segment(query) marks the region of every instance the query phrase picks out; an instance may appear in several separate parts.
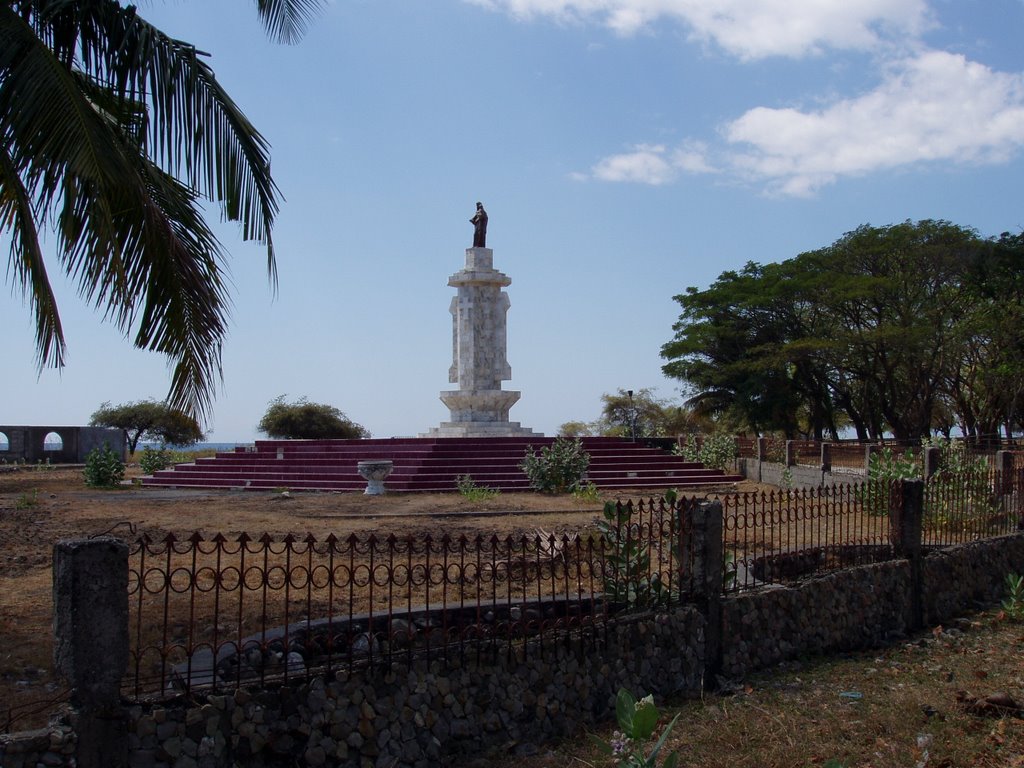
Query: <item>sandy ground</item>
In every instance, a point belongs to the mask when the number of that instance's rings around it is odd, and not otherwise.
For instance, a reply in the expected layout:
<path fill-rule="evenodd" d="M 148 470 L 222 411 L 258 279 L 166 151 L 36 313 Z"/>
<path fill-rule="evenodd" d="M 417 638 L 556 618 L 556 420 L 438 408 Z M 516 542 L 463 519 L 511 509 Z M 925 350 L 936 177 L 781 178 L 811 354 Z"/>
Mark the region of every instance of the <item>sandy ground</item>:
<path fill-rule="evenodd" d="M 613 492 L 596 501 L 582 501 L 569 496 L 552 496 L 530 493 L 508 493 L 475 503 L 458 494 L 393 494 L 371 498 L 358 493 L 291 493 L 231 491 L 177 490 L 131 486 L 117 490 L 98 490 L 85 487 L 80 468 L 25 468 L 14 471 L 0 466 L 0 730 L 5 730 L 8 707 L 21 714 L 26 706 L 59 696 L 63 687 L 52 671 L 52 640 L 51 560 L 53 544 L 61 539 L 108 533 L 127 539 L 144 532 L 157 539 L 169 533 L 186 537 L 198 530 L 202 535 L 247 533 L 256 537 L 263 533 L 325 536 L 330 533 L 343 537 L 353 533 L 377 533 L 474 535 L 481 533 L 500 536 L 533 533 L 539 528 L 558 533 L 590 526 L 598 519 L 604 499 L 620 498 Z M 48 706 L 39 715 L 23 714 L 13 727 L 19 730 L 45 722 Z M 661 493 L 630 491 L 627 498 L 638 499 Z M 129 469 L 129 479 L 139 471 Z"/>

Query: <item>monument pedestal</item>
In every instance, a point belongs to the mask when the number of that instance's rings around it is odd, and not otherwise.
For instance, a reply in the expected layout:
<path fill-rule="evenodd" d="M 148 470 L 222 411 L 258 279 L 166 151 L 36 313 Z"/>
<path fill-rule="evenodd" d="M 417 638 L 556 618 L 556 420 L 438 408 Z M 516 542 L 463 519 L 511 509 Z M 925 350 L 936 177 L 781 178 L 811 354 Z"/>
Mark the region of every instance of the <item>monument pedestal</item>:
<path fill-rule="evenodd" d="M 450 410 L 451 418 L 425 435 L 432 437 L 483 437 L 542 436 L 509 420 L 509 410 L 520 398 L 520 392 L 501 390 L 501 382 L 511 378 L 511 370 L 506 357 L 506 315 L 510 305 L 509 296 L 501 289 L 511 284 L 511 278 L 493 268 L 493 252 L 490 248 L 467 248 L 464 268 L 449 278 L 448 284 L 458 290 L 450 305 L 453 322 L 453 361 L 449 371 L 449 382 L 459 384 L 459 390 L 440 392 L 440 399 Z"/>

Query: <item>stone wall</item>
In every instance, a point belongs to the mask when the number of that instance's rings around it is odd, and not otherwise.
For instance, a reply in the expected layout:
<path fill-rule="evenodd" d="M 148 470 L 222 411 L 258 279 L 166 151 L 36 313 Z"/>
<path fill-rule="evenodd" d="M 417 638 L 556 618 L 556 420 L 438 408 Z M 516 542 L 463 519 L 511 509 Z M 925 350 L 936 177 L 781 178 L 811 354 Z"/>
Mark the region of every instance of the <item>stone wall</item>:
<path fill-rule="evenodd" d="M 330 766 L 392 765 L 423 766 L 457 763 L 459 757 L 499 749 L 530 753 L 537 743 L 578 733 L 582 725 L 593 726 L 613 716 L 616 691 L 624 686 L 636 692 L 670 696 L 701 689 L 703 619 L 691 607 L 678 607 L 664 614 L 637 616 L 611 624 L 598 652 L 579 637 L 540 649 L 518 647 L 510 660 L 503 647 L 488 662 L 459 664 L 426 663 L 374 674 L 358 671 L 259 692 L 241 690 L 223 695 L 130 708 L 129 764 L 141 768 L 217 768 L 241 764 L 253 767 L 281 765 Z"/>
<path fill-rule="evenodd" d="M 0 460 L 11 463 L 20 462 L 32 463 L 47 462 L 58 464 L 83 463 L 92 450 L 107 445 L 122 458 L 127 458 L 127 447 L 123 430 L 98 427 L 51 426 L 20 426 L 0 425 L 0 431 L 6 438 L 7 450 L 0 450 Z M 52 433 L 58 435 L 61 441 L 59 449 L 44 450 L 45 437 Z"/>
<path fill-rule="evenodd" d="M 694 606 L 681 606 L 661 614 L 637 614 L 600 629 L 602 641 L 597 647 L 581 638 L 515 648 L 512 658 L 502 652 L 480 664 L 422 664 L 386 672 L 341 672 L 328 679 L 131 706 L 121 713 L 122 736 L 127 731 L 127 764 L 136 768 L 227 768 L 235 764 L 250 766 L 420 766 L 457 763 L 464 756 L 499 749 L 527 754 L 545 740 L 578 734 L 581 727 L 611 721 L 616 690 L 624 685 L 637 694 L 677 697 L 703 689 L 705 672 L 717 669 L 730 680 L 798 656 L 878 647 L 921 626 L 942 622 L 1003 596 L 1005 574 L 1024 571 L 1024 532 L 922 555 L 917 568 L 908 559 L 862 566 L 807 579 L 788 587 L 772 585 L 721 599 L 720 658 L 708 658 L 714 645 L 704 614 Z M 51 731 L 0 738 L 0 763 L 3 767 L 85 765 L 80 723 L 73 712 L 74 733 L 65 725 Z"/>

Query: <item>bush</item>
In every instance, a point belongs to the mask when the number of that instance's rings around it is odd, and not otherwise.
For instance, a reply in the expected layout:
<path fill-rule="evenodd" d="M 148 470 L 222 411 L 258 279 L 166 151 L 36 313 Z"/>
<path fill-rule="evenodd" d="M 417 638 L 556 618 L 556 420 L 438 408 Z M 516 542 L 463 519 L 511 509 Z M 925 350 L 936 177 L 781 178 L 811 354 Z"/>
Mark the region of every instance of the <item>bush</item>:
<path fill-rule="evenodd" d="M 301 398 L 293 403 L 286 402 L 282 394 L 270 402 L 266 411 L 257 428 L 271 438 L 286 439 L 357 439 L 370 437 L 370 433 L 362 426 L 351 421 L 337 408 L 329 405 L 309 402 L 306 398 Z"/>
<path fill-rule="evenodd" d="M 676 446 L 676 452 L 681 455 L 688 461 L 698 462 L 709 468 L 724 470 L 730 467 L 737 455 L 737 447 L 735 438 L 727 434 L 716 434 L 705 436 L 699 444 L 696 436 L 691 434 L 687 438 L 685 446 Z"/>
<path fill-rule="evenodd" d="M 139 458 L 139 465 L 144 475 L 151 475 L 158 471 L 166 469 L 174 464 L 183 463 L 189 460 L 189 456 L 182 452 L 169 450 L 166 446 L 161 446 L 158 450 L 146 445 Z"/>
<path fill-rule="evenodd" d="M 541 448 L 539 453 L 535 453 L 532 445 L 527 447 L 525 456 L 520 466 L 536 490 L 545 493 L 563 493 L 576 491 L 582 484 L 591 458 L 583 448 L 580 440 L 574 439 L 557 438 L 552 444 Z"/>
<path fill-rule="evenodd" d="M 119 486 L 124 477 L 125 467 L 119 456 L 106 443 L 102 448 L 93 449 L 87 456 L 83 473 L 85 484 L 91 487 L 110 488 Z"/>

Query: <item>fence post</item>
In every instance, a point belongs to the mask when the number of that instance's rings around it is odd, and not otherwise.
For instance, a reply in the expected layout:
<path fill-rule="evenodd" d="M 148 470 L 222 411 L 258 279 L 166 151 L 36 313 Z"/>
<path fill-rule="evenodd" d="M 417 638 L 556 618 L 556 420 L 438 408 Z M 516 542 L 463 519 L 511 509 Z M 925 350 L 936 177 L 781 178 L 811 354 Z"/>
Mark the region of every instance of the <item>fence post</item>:
<path fill-rule="evenodd" d="M 941 468 L 941 451 L 940 447 L 930 446 L 923 449 L 923 479 L 927 480 L 936 474 Z"/>
<path fill-rule="evenodd" d="M 77 735 L 76 763 L 79 768 L 124 768 L 127 764 L 127 730 L 124 711 L 120 704 L 120 685 L 128 665 L 129 649 L 128 626 L 128 546 L 111 536 L 98 538 L 60 541 L 54 545 L 53 580 L 53 623 L 55 668 L 71 687 L 72 723 Z"/>
<path fill-rule="evenodd" d="M 1015 456 L 1013 452 L 1006 450 L 998 450 L 996 454 L 995 468 L 999 481 L 996 491 L 998 496 L 1005 496 L 1013 492 L 1015 481 Z"/>
<path fill-rule="evenodd" d="M 758 466 L 757 476 L 756 480 L 760 483 L 763 479 L 763 464 L 768 460 L 768 437 L 761 436 L 756 439 L 756 450 Z"/>
<path fill-rule="evenodd" d="M 822 442 L 821 444 L 820 463 L 822 472 L 830 472 L 832 464 L 831 453 L 832 444 L 828 442 Z"/>
<path fill-rule="evenodd" d="M 722 640 L 722 610 L 721 603 L 724 571 L 723 550 L 723 511 L 721 501 L 716 501 L 681 505 L 683 518 L 681 527 L 683 551 L 690 553 L 690 570 L 684 577 L 684 586 L 706 621 L 703 676 L 705 687 L 711 689 L 716 686 L 716 678 L 721 669 L 723 653 Z"/>
<path fill-rule="evenodd" d="M 795 440 L 785 440 L 785 446 L 784 465 L 787 467 L 796 466 L 796 457 Z"/>
<path fill-rule="evenodd" d="M 911 568 L 910 623 L 909 630 L 917 630 L 924 626 L 923 606 L 922 561 L 923 556 L 922 543 L 923 536 L 924 480 L 900 480 L 898 486 L 897 503 L 891 506 L 890 515 L 893 543 L 896 555 L 907 560 Z"/>

